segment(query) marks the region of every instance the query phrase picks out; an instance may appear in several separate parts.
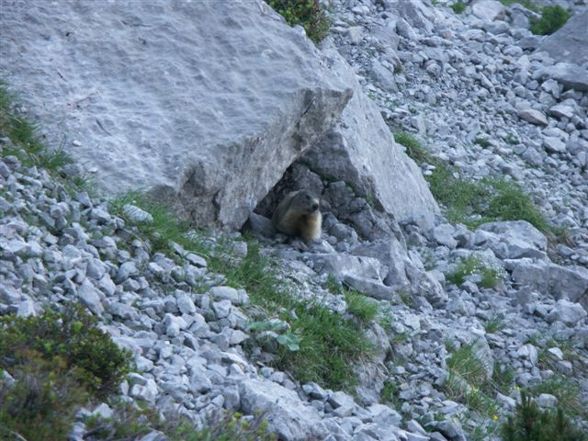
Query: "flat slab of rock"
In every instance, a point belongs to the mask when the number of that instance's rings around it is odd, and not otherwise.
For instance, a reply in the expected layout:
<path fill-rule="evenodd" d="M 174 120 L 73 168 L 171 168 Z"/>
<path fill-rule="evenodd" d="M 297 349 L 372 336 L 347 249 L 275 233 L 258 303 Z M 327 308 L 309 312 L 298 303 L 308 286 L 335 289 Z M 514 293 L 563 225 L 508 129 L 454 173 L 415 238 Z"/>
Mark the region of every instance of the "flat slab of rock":
<path fill-rule="evenodd" d="M 556 299 L 566 298 L 573 302 L 580 303 L 588 311 L 588 269 L 579 266 L 573 267 L 565 267 L 549 262 L 532 262 L 526 259 L 521 259 L 513 261 L 507 263 L 512 267 L 512 280 L 520 286 L 527 286 L 543 293 L 552 295 Z"/>
<path fill-rule="evenodd" d="M 247 414 L 261 414 L 268 423 L 271 433 L 277 434 L 282 439 L 288 441 L 303 441 L 309 439 L 323 439 L 327 434 L 325 429 L 322 425 L 320 417 L 316 409 L 303 404 L 296 393 L 276 383 L 254 379 L 247 379 L 240 384 L 239 391 L 241 399 L 241 409 Z"/>
<path fill-rule="evenodd" d="M 150 190 L 168 202 L 175 202 L 179 210 L 198 224 L 240 228 L 254 207 L 281 177 L 286 168 L 333 125 L 351 96 L 351 90 L 330 73 L 313 44 L 262 1 L 230 2 L 170 2 L 162 0 L 143 2 L 51 2 L 32 0 L 28 2 L 3 2 L 0 20 L 2 51 L 0 74 L 19 95 L 28 111 L 47 131 L 43 133 L 51 147 L 62 145 L 81 165 L 94 172 L 91 178 L 106 193 L 120 193 L 132 189 Z"/>
<path fill-rule="evenodd" d="M 331 61 L 332 71 L 346 84 L 352 85 L 353 97 L 343 112 L 340 123 L 326 135 L 320 143 L 305 154 L 304 161 L 312 165 L 313 170 L 321 175 L 347 182 L 351 182 L 360 196 L 370 196 L 388 213 L 393 215 L 398 222 L 415 222 L 427 229 L 433 226 L 435 215 L 440 211 L 419 168 L 404 152 L 402 147 L 396 143 L 377 106 L 363 92 L 355 75 L 334 47 L 326 47 L 322 50 Z M 417 2 L 400 2 L 413 4 Z"/>
<path fill-rule="evenodd" d="M 483 20 L 488 21 L 501 20 L 505 18 L 506 14 L 506 8 L 499 1 L 495 0 L 480 0 L 475 2 L 472 6 L 472 13 L 477 17 Z"/>
<path fill-rule="evenodd" d="M 534 79 L 541 79 L 550 78 L 554 79 L 563 85 L 565 89 L 574 89 L 580 91 L 588 91 L 588 69 L 585 68 L 573 63 L 561 62 L 554 65 L 544 67 L 537 70 L 537 71 L 533 76 Z"/>
<path fill-rule="evenodd" d="M 564 61 L 581 65 L 588 62 L 588 9 L 583 12 L 572 16 L 564 26 L 554 33 L 544 38 L 536 51 L 546 51 L 553 58 L 557 61 Z"/>
<path fill-rule="evenodd" d="M 518 116 L 522 119 L 533 124 L 538 125 L 548 125 L 548 121 L 543 113 L 537 110 L 528 107 L 524 107 L 518 110 Z"/>

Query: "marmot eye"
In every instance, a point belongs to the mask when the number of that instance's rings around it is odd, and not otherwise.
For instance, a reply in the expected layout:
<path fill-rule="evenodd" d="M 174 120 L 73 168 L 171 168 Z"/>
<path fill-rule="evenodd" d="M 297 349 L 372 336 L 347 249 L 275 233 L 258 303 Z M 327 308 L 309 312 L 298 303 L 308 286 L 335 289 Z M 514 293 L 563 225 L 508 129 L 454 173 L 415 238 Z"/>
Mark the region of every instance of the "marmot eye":
<path fill-rule="evenodd" d="M 313 203 L 312 205 L 312 209 L 313 211 L 318 209 L 319 205 L 318 203 Z"/>

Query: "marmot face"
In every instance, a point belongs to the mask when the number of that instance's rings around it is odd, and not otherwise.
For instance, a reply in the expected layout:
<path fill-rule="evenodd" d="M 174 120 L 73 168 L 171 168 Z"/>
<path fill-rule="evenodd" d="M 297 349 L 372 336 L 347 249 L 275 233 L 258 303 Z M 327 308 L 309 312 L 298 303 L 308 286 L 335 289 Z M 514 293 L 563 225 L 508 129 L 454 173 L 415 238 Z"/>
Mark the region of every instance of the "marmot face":
<path fill-rule="evenodd" d="M 293 197 L 291 202 L 290 209 L 294 210 L 302 214 L 311 214 L 319 210 L 319 200 L 316 198 L 309 192 L 305 190 L 301 190 Z"/>
<path fill-rule="evenodd" d="M 322 216 L 319 210 L 319 200 L 306 190 L 300 190 L 289 193 L 280 203 L 273 214 L 272 222 L 277 231 L 293 236 L 298 236 L 308 242 L 320 239 Z"/>

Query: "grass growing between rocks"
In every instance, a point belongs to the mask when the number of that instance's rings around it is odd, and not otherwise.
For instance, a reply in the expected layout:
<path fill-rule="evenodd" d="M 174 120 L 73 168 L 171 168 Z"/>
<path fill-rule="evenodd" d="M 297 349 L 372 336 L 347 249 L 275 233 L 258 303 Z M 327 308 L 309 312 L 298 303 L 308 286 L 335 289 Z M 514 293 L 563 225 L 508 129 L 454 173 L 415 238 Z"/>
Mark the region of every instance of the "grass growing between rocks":
<path fill-rule="evenodd" d="M 277 12 L 285 18 L 286 22 L 292 26 L 301 25 L 305 30 L 308 37 L 313 41 L 317 43 L 324 39 L 328 33 L 330 26 L 330 22 L 318 0 L 267 0 L 267 3 Z"/>
<path fill-rule="evenodd" d="M 130 369 L 130 353 L 118 348 L 108 335 L 98 328 L 96 320 L 80 306 L 69 306 L 61 313 L 47 310 L 41 316 L 24 318 L 5 316 L 0 319 L 0 371 L 10 374 L 11 380 L 4 374 L 0 380 L 0 438 L 4 436 L 20 437 L 30 441 L 57 439 L 66 439 L 78 408 L 90 402 L 107 398 L 116 388 Z"/>
<path fill-rule="evenodd" d="M 555 229 L 550 226 L 528 194 L 524 192 L 520 186 L 513 182 L 500 178 L 485 178 L 478 181 L 468 179 L 461 176 L 457 169 L 430 154 L 414 136 L 401 132 L 394 135 L 395 139 L 407 148 L 407 154 L 419 164 L 428 164 L 434 167 L 430 175 L 425 177 L 436 200 L 445 206 L 448 220 L 453 223 L 462 223 L 473 228 L 490 221 L 526 220 L 544 233 L 558 233 Z"/>
<path fill-rule="evenodd" d="M 478 274 L 480 278 L 478 284 L 485 288 L 493 288 L 497 286 L 500 281 L 500 274 L 498 270 L 484 265 L 481 260 L 474 256 L 470 256 L 461 260 L 461 261 L 453 272 L 446 275 L 446 280 L 454 284 L 459 286 L 463 284 L 468 276 L 475 274 Z"/>
<path fill-rule="evenodd" d="M 527 9 L 536 12 L 540 12 L 540 7 L 536 5 L 533 1 L 529 0 L 500 0 L 501 3 L 505 6 L 510 6 L 516 3 L 521 5 Z"/>
<path fill-rule="evenodd" d="M 10 142 L 0 142 L 0 156 L 4 157 L 11 156 L 18 158 L 21 163 L 29 167 L 39 167 L 44 169 L 55 178 L 64 181 L 62 171 L 65 166 L 73 163 L 73 159 L 61 148 L 53 150 L 47 148 L 38 135 L 36 126 L 14 112 L 15 97 L 9 93 L 5 85 L 0 81 L 0 137 L 5 136 Z M 87 179 L 82 176 L 73 176 L 67 181 L 67 185 L 82 189 L 88 186 Z"/>
<path fill-rule="evenodd" d="M 153 223 L 135 225 L 141 235 L 148 238 L 154 251 L 173 252 L 172 242 L 179 244 L 186 250 L 202 254 L 206 259 L 210 270 L 225 275 L 228 285 L 238 288 L 244 288 L 248 293 L 252 304 L 263 309 L 268 317 L 278 317 L 289 324 L 288 337 L 296 337 L 296 345 L 280 345 L 274 364 L 281 369 L 289 371 L 301 382 L 314 381 L 328 388 L 350 390 L 355 383 L 353 365 L 370 355 L 371 346 L 364 336 L 361 321 L 370 317 L 373 312 L 361 299 L 354 298 L 354 309 L 360 322 L 335 313 L 316 303 L 303 302 L 295 298 L 295 294 L 287 281 L 278 276 L 277 268 L 270 258 L 262 254 L 258 243 L 252 240 L 248 241 L 247 255 L 241 259 L 231 256 L 230 243 L 220 241 L 215 245 L 207 244 L 201 234 L 187 234 L 190 226 L 179 220 L 165 207 L 138 194 L 130 194 L 112 202 L 113 212 L 125 219 L 122 207 L 127 203 L 131 203 L 149 212 L 153 217 Z M 291 350 L 297 346 L 299 350 Z"/>
<path fill-rule="evenodd" d="M 457 1 L 450 6 L 453 11 L 457 14 L 460 14 L 464 12 L 466 8 L 466 4 L 461 1 Z"/>
<path fill-rule="evenodd" d="M 558 5 L 553 6 L 546 6 L 541 11 L 541 19 L 531 19 L 530 31 L 537 35 L 548 35 L 553 33 L 562 27 L 567 21 L 571 17 L 571 13 L 567 10 Z"/>
<path fill-rule="evenodd" d="M 487 377 L 486 370 L 481 360 L 476 356 L 473 344 L 461 345 L 461 347 L 453 351 L 447 361 L 447 369 L 449 374 L 445 383 L 444 388 L 449 398 L 460 401 L 481 414 L 493 419 L 497 416 L 499 407 L 497 403 L 490 397 L 489 393 L 492 389 L 491 381 Z"/>

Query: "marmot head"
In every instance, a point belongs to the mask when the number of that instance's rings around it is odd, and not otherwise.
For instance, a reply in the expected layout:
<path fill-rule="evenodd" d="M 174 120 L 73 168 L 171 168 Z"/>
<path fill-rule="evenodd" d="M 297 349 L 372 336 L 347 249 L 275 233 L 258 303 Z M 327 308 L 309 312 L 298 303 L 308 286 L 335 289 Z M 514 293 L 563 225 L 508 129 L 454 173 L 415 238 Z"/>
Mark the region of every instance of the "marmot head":
<path fill-rule="evenodd" d="M 311 214 L 317 212 L 319 209 L 320 204 L 319 199 L 307 190 L 300 190 L 293 197 L 291 202 L 290 209 L 293 209 L 298 212 L 306 214 Z"/>

